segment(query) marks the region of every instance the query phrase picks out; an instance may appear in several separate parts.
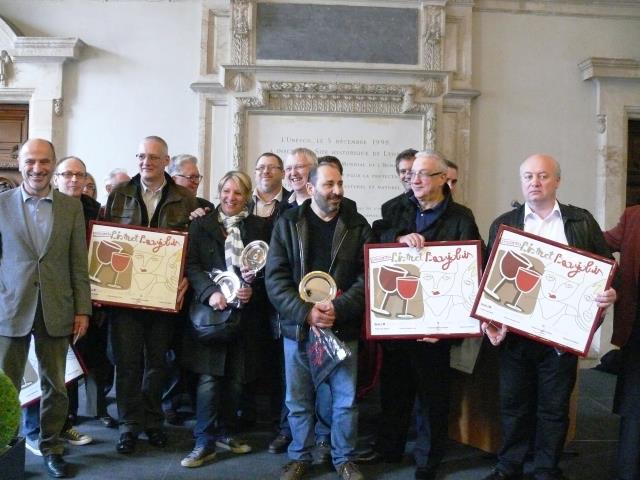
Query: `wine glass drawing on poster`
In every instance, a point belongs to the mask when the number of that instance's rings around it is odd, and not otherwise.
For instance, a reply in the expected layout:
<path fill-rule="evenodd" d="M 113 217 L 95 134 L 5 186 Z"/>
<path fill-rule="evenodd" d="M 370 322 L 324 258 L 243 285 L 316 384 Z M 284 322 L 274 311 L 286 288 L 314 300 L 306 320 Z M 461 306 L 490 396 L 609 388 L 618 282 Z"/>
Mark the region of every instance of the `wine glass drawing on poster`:
<path fill-rule="evenodd" d="M 386 316 L 390 316 L 391 312 L 385 309 L 390 295 L 394 295 L 398 293 L 397 284 L 397 278 L 406 276 L 408 273 L 407 269 L 396 265 L 382 265 L 378 271 L 378 283 L 380 288 L 384 293 L 383 299 L 378 307 L 374 306 L 371 310 L 376 313 Z"/>

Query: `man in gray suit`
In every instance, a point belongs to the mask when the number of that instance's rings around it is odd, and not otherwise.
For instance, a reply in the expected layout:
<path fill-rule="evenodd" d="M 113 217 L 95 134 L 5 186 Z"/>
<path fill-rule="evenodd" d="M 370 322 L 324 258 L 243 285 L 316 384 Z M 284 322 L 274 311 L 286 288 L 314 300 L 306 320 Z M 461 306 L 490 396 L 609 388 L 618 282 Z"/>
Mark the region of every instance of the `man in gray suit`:
<path fill-rule="evenodd" d="M 41 139 L 31 139 L 24 144 L 19 155 L 19 166 L 23 179 L 21 187 L 0 194 L 0 315 L 0 367 L 10 377 L 16 388 L 20 387 L 32 334 L 34 339 L 42 390 L 40 421 L 41 429 L 39 446 L 48 474 L 59 479 L 67 476 L 67 465 L 62 457 L 63 445 L 60 434 L 66 419 L 67 403 L 64 375 L 70 335 L 77 339 L 86 332 L 91 311 L 90 289 L 87 268 L 87 253 L 82 206 L 79 201 L 53 190 L 50 183 L 55 167 L 55 153 L 52 143 Z"/>

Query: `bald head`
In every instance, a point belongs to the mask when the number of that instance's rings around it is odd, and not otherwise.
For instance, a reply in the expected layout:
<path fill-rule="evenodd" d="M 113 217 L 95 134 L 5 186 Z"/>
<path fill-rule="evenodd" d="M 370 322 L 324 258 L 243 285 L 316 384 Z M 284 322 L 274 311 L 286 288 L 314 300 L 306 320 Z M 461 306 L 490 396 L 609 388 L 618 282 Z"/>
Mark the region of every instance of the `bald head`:
<path fill-rule="evenodd" d="M 20 150 L 18 158 L 19 160 L 19 169 L 23 178 L 23 183 L 25 190 L 28 194 L 41 197 L 46 196 L 49 192 L 51 179 L 55 168 L 55 149 L 50 141 L 38 138 L 27 140 Z"/>
<path fill-rule="evenodd" d="M 550 155 L 542 154 L 534 154 L 527 158 L 520 166 L 520 176 L 523 195 L 525 200 L 536 213 L 543 214 L 554 207 L 556 200 L 556 193 L 560 184 L 561 172 L 559 163 Z"/>

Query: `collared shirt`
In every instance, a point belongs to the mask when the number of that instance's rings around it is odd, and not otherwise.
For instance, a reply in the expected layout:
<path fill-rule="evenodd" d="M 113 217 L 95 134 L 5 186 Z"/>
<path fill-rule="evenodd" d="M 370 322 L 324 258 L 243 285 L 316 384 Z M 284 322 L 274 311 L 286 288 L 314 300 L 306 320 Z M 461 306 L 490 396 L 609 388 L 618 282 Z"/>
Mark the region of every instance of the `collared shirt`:
<path fill-rule="evenodd" d="M 256 215 L 262 217 L 270 217 L 274 212 L 278 205 L 282 201 L 283 193 L 283 189 L 281 188 L 277 195 L 269 202 L 264 202 L 259 195 L 256 187 L 253 192 L 254 207 L 253 212 Z"/>
<path fill-rule="evenodd" d="M 288 201 L 288 203 L 294 204 L 298 206 L 300 206 L 308 197 L 304 199 L 300 200 L 298 198 L 295 191 L 293 191 L 289 197 L 287 201 Z"/>
<path fill-rule="evenodd" d="M 53 221 L 53 212 L 52 208 L 53 200 L 53 188 L 50 187 L 48 194 L 44 197 L 40 197 L 29 194 L 25 189 L 23 184 L 21 187 L 23 202 L 23 209 L 27 228 L 34 246 L 39 255 L 43 254 L 51 233 Z"/>
<path fill-rule="evenodd" d="M 162 191 L 166 184 L 166 178 L 164 178 L 161 186 L 157 190 L 152 190 L 146 185 L 142 179 L 140 179 L 142 190 L 141 195 L 147 211 L 147 215 L 150 223 L 154 215 L 156 209 L 162 197 Z"/>
<path fill-rule="evenodd" d="M 410 200 L 417 206 L 416 217 L 416 231 L 420 232 L 425 230 L 435 223 L 445 210 L 449 202 L 450 196 L 446 195 L 443 200 L 434 207 L 421 210 L 419 202 L 413 195 L 410 195 Z"/>
<path fill-rule="evenodd" d="M 552 211 L 543 219 L 531 209 L 528 203 L 525 203 L 524 218 L 524 231 L 566 245 L 568 244 L 564 228 L 564 224 L 557 199 Z M 557 348 L 554 348 L 558 356 L 567 353 Z"/>
<path fill-rule="evenodd" d="M 530 208 L 529 204 L 525 203 L 524 218 L 524 231 L 530 233 L 567 245 L 568 243 L 566 236 L 562 217 L 558 202 L 556 200 L 553 209 L 546 218 L 542 218 Z"/>

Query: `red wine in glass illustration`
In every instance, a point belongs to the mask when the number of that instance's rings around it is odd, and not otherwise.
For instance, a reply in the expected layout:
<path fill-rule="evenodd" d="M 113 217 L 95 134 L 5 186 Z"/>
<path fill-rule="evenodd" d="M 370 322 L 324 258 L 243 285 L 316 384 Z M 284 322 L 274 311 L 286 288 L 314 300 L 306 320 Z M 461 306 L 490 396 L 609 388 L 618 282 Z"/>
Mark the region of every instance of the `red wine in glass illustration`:
<path fill-rule="evenodd" d="M 97 259 L 100 264 L 96 270 L 89 278 L 93 281 L 97 283 L 102 283 L 102 281 L 98 278 L 99 274 L 104 267 L 105 266 L 111 264 L 112 260 L 112 254 L 115 252 L 120 252 L 123 250 L 122 246 L 116 243 L 105 240 L 101 240 L 96 249 L 96 255 Z"/>
<path fill-rule="evenodd" d="M 407 312 L 409 301 L 416 295 L 419 282 L 419 277 L 413 276 L 396 277 L 396 286 L 398 294 L 404 301 L 404 313 L 397 315 L 398 318 L 415 318 L 415 315 Z"/>
<path fill-rule="evenodd" d="M 516 276 L 519 268 L 530 269 L 532 265 L 531 261 L 524 256 L 516 252 L 507 250 L 503 255 L 500 262 L 500 272 L 502 277 L 498 283 L 491 290 L 485 287 L 484 292 L 495 300 L 501 300 L 500 296 L 497 294 L 497 290 L 501 288 L 506 281 L 515 281 Z"/>
<path fill-rule="evenodd" d="M 119 275 L 128 268 L 131 263 L 131 255 L 127 253 L 119 252 L 113 252 L 111 256 L 111 265 L 114 271 L 116 271 L 116 276 L 113 283 L 107 285 L 110 287 L 121 289 L 123 288 L 118 282 Z"/>
<path fill-rule="evenodd" d="M 385 308 L 389 295 L 397 293 L 397 288 L 396 279 L 399 277 L 403 277 L 408 274 L 407 270 L 401 267 L 390 265 L 383 265 L 378 271 L 378 281 L 381 288 L 385 293 L 382 301 L 379 307 L 373 307 L 371 311 L 383 315 L 388 316 L 392 313 L 386 310 Z"/>
<path fill-rule="evenodd" d="M 517 305 L 523 293 L 527 293 L 533 290 L 538 284 L 541 278 L 541 274 L 534 270 L 521 267 L 518 268 L 515 278 L 515 284 L 518 291 L 516 297 L 513 302 L 504 304 L 505 306 L 515 311 L 522 312 L 522 308 Z"/>

